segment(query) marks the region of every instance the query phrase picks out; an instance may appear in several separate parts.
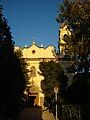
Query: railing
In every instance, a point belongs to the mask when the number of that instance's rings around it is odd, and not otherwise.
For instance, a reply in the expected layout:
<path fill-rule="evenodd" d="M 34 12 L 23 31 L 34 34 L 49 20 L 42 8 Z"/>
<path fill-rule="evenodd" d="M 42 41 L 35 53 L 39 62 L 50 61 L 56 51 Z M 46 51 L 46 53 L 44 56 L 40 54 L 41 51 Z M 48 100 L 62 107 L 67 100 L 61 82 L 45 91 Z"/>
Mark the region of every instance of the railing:
<path fill-rule="evenodd" d="M 80 105 L 63 105 L 62 108 L 62 120 L 81 120 L 81 114 Z"/>

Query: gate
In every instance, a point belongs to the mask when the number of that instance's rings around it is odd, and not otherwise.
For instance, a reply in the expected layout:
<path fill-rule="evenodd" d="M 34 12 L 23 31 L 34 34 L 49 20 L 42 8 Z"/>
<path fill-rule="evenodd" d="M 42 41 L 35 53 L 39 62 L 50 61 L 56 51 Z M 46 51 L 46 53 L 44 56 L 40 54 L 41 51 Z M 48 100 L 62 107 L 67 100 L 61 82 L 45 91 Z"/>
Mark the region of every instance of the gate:
<path fill-rule="evenodd" d="M 62 120 L 81 120 L 81 115 L 80 106 L 78 105 L 63 105 L 62 108 Z"/>

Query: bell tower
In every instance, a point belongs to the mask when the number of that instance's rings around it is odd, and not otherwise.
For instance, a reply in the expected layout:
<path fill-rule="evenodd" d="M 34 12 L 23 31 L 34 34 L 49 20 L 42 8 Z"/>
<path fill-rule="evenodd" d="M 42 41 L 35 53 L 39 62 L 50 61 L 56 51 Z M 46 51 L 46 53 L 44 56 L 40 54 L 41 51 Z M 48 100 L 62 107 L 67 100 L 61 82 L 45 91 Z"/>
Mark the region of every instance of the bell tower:
<path fill-rule="evenodd" d="M 65 55 L 65 50 L 67 46 L 66 42 L 64 40 L 65 36 L 71 35 L 71 33 L 68 28 L 68 24 L 65 22 L 63 23 L 62 23 L 60 27 L 58 36 L 59 36 L 58 46 L 59 52 L 62 57 Z"/>

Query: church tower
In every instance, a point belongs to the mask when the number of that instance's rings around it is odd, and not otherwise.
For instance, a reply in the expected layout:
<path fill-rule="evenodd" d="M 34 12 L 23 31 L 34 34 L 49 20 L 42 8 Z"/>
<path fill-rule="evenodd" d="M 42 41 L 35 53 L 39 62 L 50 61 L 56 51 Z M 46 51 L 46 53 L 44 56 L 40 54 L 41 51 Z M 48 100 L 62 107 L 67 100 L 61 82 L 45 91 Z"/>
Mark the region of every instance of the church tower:
<path fill-rule="evenodd" d="M 65 53 L 65 50 L 67 46 L 65 41 L 64 40 L 65 36 L 70 35 L 71 35 L 71 33 L 68 28 L 68 24 L 65 22 L 61 24 L 59 31 L 59 37 L 58 46 L 59 52 L 62 57 L 64 57 Z"/>

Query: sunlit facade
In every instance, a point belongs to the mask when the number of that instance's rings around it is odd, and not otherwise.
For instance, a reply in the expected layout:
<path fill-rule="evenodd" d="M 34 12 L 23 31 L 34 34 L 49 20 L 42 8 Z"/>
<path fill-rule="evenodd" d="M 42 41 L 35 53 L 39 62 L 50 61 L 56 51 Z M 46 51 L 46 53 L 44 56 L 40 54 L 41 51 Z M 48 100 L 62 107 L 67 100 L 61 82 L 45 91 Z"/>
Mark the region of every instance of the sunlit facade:
<path fill-rule="evenodd" d="M 45 62 L 52 60 L 56 61 L 54 60 L 56 60 L 55 48 L 53 46 L 49 46 L 46 48 L 42 47 L 44 46 L 42 44 L 41 47 L 38 47 L 35 43 L 34 41 L 31 46 L 27 47 L 25 46 L 22 50 L 23 58 L 26 59 L 26 60 L 28 64 L 28 68 L 29 72 L 28 74 L 30 79 L 29 80 L 29 85 L 28 83 L 29 89 L 29 96 L 36 96 L 35 103 L 35 104 L 39 106 L 43 106 L 44 99 L 44 95 L 41 88 L 41 80 L 45 79 L 43 78 L 44 77 L 39 74 L 40 72 L 39 67 L 39 63 L 43 61 L 47 61 Z"/>
<path fill-rule="evenodd" d="M 65 35 L 66 35 L 70 36 L 71 34 L 70 30 L 68 29 L 68 25 L 66 23 L 62 23 L 61 27 L 60 25 L 59 34 L 59 39 L 58 44 L 60 55 L 63 56 L 65 55 L 66 43 L 64 40 Z"/>

